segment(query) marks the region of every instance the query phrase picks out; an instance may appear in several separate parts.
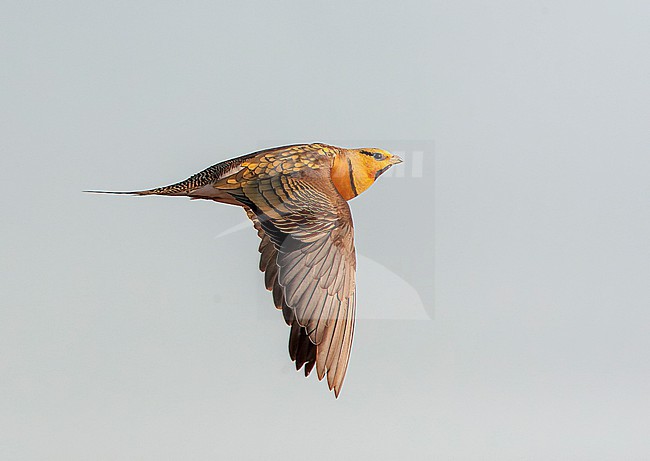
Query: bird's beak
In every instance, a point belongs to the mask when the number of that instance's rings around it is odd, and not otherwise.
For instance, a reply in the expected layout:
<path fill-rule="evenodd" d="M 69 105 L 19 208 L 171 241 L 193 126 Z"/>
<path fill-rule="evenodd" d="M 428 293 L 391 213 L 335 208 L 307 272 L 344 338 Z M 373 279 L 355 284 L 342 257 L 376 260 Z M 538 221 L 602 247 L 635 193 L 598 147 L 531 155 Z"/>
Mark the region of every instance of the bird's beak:
<path fill-rule="evenodd" d="M 392 155 L 391 159 L 390 160 L 391 164 L 395 165 L 403 162 L 403 159 L 400 157 L 396 155 Z"/>

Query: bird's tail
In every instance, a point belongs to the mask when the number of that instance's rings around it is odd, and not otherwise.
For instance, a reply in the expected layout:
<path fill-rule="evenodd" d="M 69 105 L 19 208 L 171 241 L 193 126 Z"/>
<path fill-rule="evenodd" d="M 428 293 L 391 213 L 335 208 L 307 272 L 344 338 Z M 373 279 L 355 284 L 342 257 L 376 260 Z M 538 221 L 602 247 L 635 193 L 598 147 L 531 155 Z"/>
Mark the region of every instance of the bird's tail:
<path fill-rule="evenodd" d="M 142 195 L 185 196 L 192 196 L 194 192 L 204 186 L 216 181 L 222 175 L 225 162 L 220 164 L 214 165 L 194 175 L 183 181 L 167 186 L 144 190 L 136 191 L 105 191 L 91 190 L 83 191 L 89 193 L 108 194 L 131 195 Z"/>
<path fill-rule="evenodd" d="M 131 195 L 153 195 L 176 196 L 189 196 L 193 198 L 201 198 L 220 199 L 222 194 L 217 193 L 210 185 L 217 181 L 240 170 L 243 161 L 257 154 L 251 153 L 240 157 L 222 162 L 214 165 L 197 173 L 185 180 L 171 185 L 152 189 L 137 191 L 105 191 L 91 190 L 83 191 L 89 193 L 108 194 Z"/>
<path fill-rule="evenodd" d="M 187 188 L 176 187 L 183 183 L 178 183 L 173 185 L 157 188 L 145 190 L 137 191 L 112 191 L 90 190 L 82 191 L 86 193 L 102 194 L 125 195 L 160 195 L 181 196 L 188 195 L 188 191 Z"/>

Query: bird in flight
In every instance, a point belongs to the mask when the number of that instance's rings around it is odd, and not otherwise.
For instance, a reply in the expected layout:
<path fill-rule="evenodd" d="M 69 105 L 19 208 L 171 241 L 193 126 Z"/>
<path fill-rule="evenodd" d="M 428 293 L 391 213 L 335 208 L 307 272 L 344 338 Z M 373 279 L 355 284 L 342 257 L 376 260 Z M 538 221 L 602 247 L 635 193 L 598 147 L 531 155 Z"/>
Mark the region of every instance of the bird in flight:
<path fill-rule="evenodd" d="M 272 293 L 275 306 L 282 311 L 286 323 L 290 326 L 289 353 L 298 371 L 303 367 L 307 377 L 315 366 L 319 381 L 326 376 L 328 385 L 338 398 L 348 366 L 354 329 L 356 303 L 355 286 L 356 260 L 351 212 L 347 202 L 369 188 L 381 174 L 393 165 L 401 163 L 402 159 L 384 150 L 373 148 L 348 149 L 318 143 L 292 145 L 262 150 L 216 164 L 179 183 L 149 190 L 127 192 L 87 191 L 97 193 L 142 195 L 187 196 L 193 199 L 204 199 L 243 207 L 260 237 L 260 270 L 264 273 L 265 287 Z"/>

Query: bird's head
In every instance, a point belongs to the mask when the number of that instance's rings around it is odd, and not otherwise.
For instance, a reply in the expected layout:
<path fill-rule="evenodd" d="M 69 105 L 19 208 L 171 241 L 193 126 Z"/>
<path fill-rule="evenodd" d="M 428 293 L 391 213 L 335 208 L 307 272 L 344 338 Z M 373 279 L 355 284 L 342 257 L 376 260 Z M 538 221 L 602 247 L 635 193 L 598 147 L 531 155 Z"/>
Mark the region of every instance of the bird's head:
<path fill-rule="evenodd" d="M 403 161 L 400 157 L 378 148 L 361 148 L 357 149 L 346 149 L 341 152 L 335 161 L 332 171 L 332 178 L 336 187 L 343 197 L 347 200 L 355 197 L 370 187 L 378 177 L 392 166 Z"/>
<path fill-rule="evenodd" d="M 362 165 L 367 175 L 375 180 L 390 167 L 403 161 L 401 158 L 384 150 L 376 148 L 364 148 L 362 149 L 353 149 L 351 153 L 358 158 L 358 164 Z"/>

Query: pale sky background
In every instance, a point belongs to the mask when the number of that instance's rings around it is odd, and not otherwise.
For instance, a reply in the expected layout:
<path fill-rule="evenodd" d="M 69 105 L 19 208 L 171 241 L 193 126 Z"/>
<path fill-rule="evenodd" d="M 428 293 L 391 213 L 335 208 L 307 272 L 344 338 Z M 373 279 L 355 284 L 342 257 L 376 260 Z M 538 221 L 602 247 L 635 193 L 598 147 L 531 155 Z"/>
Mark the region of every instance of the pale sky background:
<path fill-rule="evenodd" d="M 0 460 L 424 459 L 447 460 L 650 460 L 650 63 L 650 3 L 645 1 L 347 2 L 295 2 L 53 2 L 1 1 L 0 8 L 0 199 L 2 203 L 0 289 Z M 80 193 L 85 189 L 136 189 L 169 184 L 222 160 L 277 143 L 314 141 L 355 145 L 356 141 L 405 153 L 408 161 L 352 203 L 359 257 L 359 319 L 348 377 L 337 401 L 322 382 L 295 373 L 287 353 L 288 330 L 261 283 L 255 232 L 249 227 L 216 237 L 244 220 L 241 209 L 176 198 L 94 196 Z M 421 175 L 411 167 L 420 155 Z"/>

